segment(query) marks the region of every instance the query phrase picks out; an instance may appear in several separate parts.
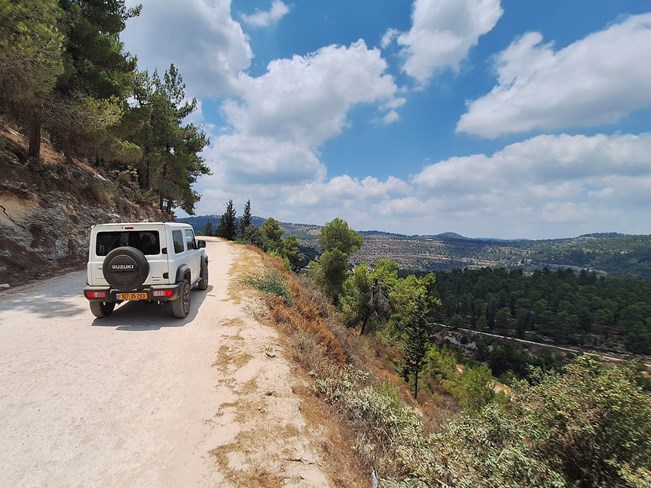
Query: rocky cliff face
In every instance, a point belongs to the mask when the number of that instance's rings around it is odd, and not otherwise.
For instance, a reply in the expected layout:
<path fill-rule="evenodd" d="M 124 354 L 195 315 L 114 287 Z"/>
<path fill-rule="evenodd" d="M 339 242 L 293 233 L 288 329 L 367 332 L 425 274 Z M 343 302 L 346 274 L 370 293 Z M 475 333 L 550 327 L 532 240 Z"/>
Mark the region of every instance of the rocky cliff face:
<path fill-rule="evenodd" d="M 117 181 L 113 181 L 107 174 L 76 159 L 68 159 L 52 150 L 48 145 L 44 144 L 41 163 L 27 160 L 24 142 L 18 133 L 0 125 L 0 286 L 6 285 L 15 286 L 69 269 L 82 269 L 87 259 L 89 231 L 91 224 L 125 221 L 164 221 L 164 215 L 152 206 L 137 205 L 132 200 L 133 190 Z"/>

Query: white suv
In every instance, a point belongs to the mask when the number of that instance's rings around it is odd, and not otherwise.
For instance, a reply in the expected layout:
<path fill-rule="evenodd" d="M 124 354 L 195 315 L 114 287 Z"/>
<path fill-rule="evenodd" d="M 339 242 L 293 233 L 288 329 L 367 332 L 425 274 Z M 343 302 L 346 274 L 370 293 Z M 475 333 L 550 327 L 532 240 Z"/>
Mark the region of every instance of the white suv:
<path fill-rule="evenodd" d="M 84 289 L 84 295 L 89 300 L 91 312 L 100 319 L 112 313 L 116 304 L 129 300 L 145 300 L 159 302 L 171 301 L 173 316 L 184 319 L 189 313 L 191 300 L 191 289 L 196 286 L 202 291 L 208 288 L 208 258 L 205 252 L 206 241 L 197 240 L 191 225 L 178 223 L 130 223 L 99 224 L 91 227 L 91 232 L 87 270 L 87 285 Z"/>

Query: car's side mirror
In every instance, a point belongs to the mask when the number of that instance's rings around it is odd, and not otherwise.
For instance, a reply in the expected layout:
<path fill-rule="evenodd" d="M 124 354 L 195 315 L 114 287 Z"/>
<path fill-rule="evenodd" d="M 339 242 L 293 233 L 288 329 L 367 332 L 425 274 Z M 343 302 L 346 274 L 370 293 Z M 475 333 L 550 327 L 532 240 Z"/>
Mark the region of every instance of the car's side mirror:
<path fill-rule="evenodd" d="M 206 241 L 204 240 L 198 240 L 198 248 L 205 248 L 206 246 Z"/>

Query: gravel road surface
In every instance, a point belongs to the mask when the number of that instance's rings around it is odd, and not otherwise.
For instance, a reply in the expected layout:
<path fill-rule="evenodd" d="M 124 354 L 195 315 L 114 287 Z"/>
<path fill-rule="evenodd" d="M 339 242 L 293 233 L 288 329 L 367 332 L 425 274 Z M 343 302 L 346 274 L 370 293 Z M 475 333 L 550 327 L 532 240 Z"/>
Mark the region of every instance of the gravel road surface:
<path fill-rule="evenodd" d="M 82 294 L 86 273 L 77 272 L 0 293 L 0 487 L 140 487 L 249 486 L 331 486 L 330 478 L 323 471 L 317 448 L 319 434 L 307 425 L 300 412 L 300 400 L 292 394 L 296 380 L 283 354 L 276 331 L 253 320 L 248 298 L 234 295 L 229 286 L 236 278 L 231 269 L 239 259 L 255 260 L 254 252 L 213 238 L 208 243 L 211 282 L 207 291 L 193 290 L 191 313 L 185 320 L 172 319 L 170 306 L 136 302 L 124 304 L 106 319 L 94 319 Z"/>

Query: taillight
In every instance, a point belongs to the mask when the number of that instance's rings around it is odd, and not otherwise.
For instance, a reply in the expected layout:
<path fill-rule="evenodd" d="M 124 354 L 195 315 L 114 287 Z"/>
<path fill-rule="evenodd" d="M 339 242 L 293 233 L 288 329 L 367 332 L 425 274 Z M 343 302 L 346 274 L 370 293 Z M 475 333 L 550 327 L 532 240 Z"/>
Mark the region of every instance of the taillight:
<path fill-rule="evenodd" d="M 165 289 L 163 290 L 153 290 L 152 292 L 152 296 L 155 297 L 169 297 L 173 296 L 174 292 L 172 289 Z"/>
<path fill-rule="evenodd" d="M 97 299 L 106 298 L 107 296 L 107 292 L 105 291 L 99 291 L 85 290 L 85 295 L 87 299 Z"/>

